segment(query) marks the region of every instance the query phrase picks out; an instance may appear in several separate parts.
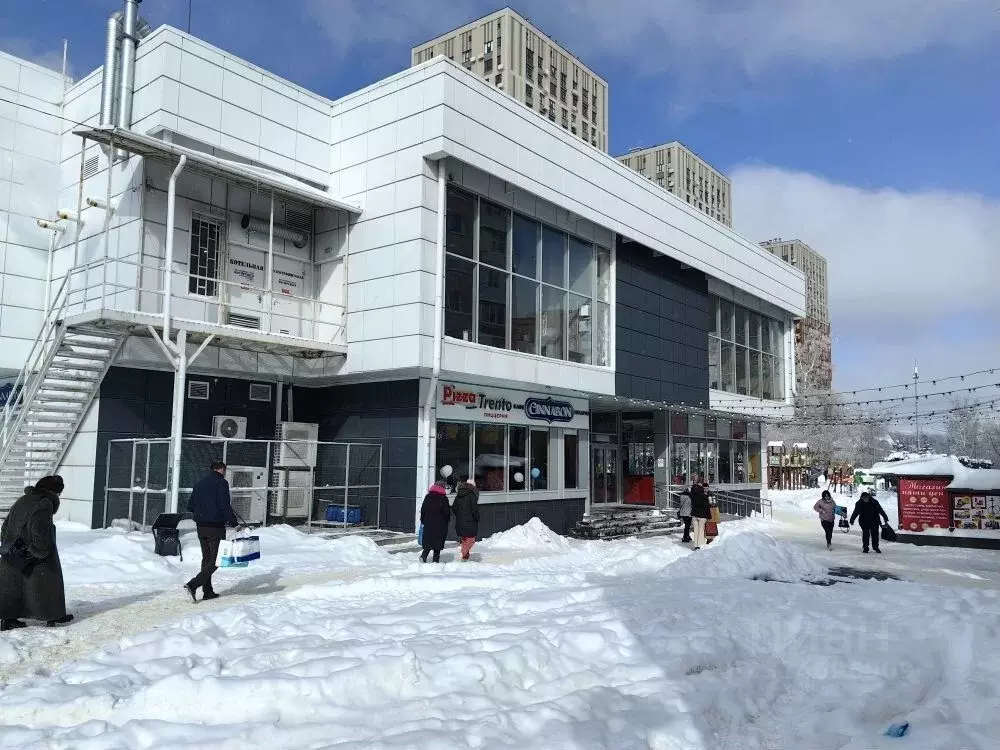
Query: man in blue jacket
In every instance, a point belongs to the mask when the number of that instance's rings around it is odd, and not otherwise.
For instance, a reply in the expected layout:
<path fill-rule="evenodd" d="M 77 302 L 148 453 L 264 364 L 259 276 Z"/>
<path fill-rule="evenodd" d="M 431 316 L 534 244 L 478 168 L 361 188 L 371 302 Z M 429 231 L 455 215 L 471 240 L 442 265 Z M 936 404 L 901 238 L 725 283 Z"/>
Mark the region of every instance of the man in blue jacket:
<path fill-rule="evenodd" d="M 197 602 L 197 588 L 203 588 L 202 601 L 218 598 L 218 594 L 213 591 L 212 576 L 217 569 L 216 561 L 221 540 L 225 539 L 227 526 L 234 527 L 238 526 L 238 520 L 232 507 L 229 485 L 225 477 L 226 465 L 221 462 L 216 462 L 211 465 L 211 472 L 196 484 L 189 499 L 187 509 L 193 515 L 202 552 L 201 571 L 184 586 L 193 601 Z"/>

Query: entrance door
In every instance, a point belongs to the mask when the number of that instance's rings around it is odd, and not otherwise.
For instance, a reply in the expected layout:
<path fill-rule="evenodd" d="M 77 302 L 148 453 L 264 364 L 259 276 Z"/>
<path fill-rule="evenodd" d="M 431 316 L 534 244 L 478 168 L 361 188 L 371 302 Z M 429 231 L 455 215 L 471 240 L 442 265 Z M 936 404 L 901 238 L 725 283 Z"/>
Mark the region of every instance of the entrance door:
<path fill-rule="evenodd" d="M 618 461 L 618 448 L 601 445 L 595 445 L 592 450 L 592 460 L 591 464 L 592 474 L 592 504 L 614 504 L 619 502 Z"/>

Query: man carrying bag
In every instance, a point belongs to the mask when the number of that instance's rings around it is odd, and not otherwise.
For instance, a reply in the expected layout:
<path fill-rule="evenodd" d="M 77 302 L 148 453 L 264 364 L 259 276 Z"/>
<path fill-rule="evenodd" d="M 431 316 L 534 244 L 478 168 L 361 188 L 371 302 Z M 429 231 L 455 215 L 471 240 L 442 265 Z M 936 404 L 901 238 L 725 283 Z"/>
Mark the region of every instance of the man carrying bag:
<path fill-rule="evenodd" d="M 226 539 L 226 527 L 236 527 L 240 524 L 232 507 L 229 485 L 225 477 L 226 465 L 221 462 L 216 462 L 211 465 L 211 472 L 196 484 L 188 501 L 187 510 L 193 515 L 202 554 L 201 571 L 184 586 L 193 602 L 197 602 L 197 589 L 202 588 L 203 592 L 202 601 L 215 599 L 219 596 L 213 589 L 212 576 L 217 569 L 217 559 L 221 542 Z"/>

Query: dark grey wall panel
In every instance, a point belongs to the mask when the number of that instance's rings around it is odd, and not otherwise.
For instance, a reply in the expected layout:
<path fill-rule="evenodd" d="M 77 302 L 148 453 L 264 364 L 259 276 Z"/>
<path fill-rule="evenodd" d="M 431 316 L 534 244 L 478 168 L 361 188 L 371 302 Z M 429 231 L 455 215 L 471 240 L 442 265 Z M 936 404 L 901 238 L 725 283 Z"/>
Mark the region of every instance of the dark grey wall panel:
<path fill-rule="evenodd" d="M 618 243 L 616 262 L 616 396 L 680 404 L 709 405 L 708 342 L 710 302 L 705 274 L 691 269 L 683 269 L 680 263 L 635 243 Z"/>

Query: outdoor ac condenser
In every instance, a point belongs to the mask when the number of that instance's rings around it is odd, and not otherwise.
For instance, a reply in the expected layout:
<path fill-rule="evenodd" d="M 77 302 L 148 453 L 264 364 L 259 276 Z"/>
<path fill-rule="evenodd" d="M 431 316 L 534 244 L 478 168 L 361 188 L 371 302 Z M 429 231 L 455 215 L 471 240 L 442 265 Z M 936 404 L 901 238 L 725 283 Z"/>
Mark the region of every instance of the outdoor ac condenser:
<path fill-rule="evenodd" d="M 231 466 L 227 469 L 227 478 L 229 482 L 233 508 L 243 521 L 250 524 L 264 524 L 267 507 L 267 470 L 263 467 Z"/>
<path fill-rule="evenodd" d="M 299 470 L 277 469 L 272 472 L 272 488 L 269 515 L 287 518 L 304 518 L 308 516 L 309 506 L 312 501 L 312 492 L 314 472 L 310 470 Z"/>
<path fill-rule="evenodd" d="M 274 466 L 281 468 L 312 468 L 316 467 L 317 455 L 318 423 L 280 422 L 276 431 L 277 447 Z"/>
<path fill-rule="evenodd" d="M 247 423 L 247 418 L 240 416 L 219 415 L 213 417 L 212 436 L 216 438 L 220 438 L 242 440 L 246 439 Z"/>

